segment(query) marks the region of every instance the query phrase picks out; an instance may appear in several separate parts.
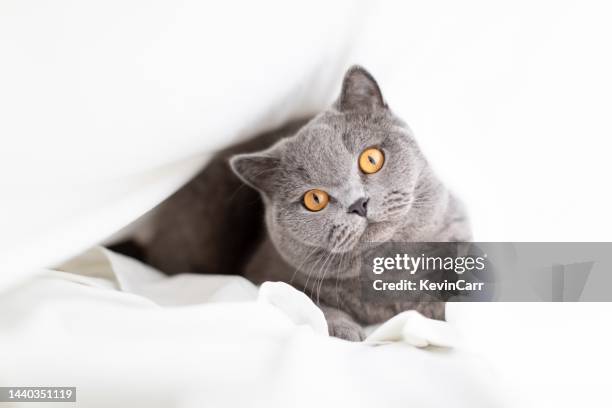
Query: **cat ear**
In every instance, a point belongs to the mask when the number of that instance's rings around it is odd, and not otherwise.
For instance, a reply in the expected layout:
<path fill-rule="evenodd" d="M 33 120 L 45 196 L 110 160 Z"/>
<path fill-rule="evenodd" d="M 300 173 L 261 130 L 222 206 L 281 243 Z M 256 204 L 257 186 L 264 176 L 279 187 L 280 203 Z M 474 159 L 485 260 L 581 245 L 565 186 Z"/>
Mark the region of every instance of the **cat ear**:
<path fill-rule="evenodd" d="M 276 157 L 269 151 L 235 155 L 230 160 L 230 165 L 234 173 L 247 184 L 263 193 L 271 191 L 275 174 L 280 164 L 280 159 Z"/>
<path fill-rule="evenodd" d="M 336 105 L 340 111 L 348 111 L 352 110 L 363 111 L 370 111 L 387 108 L 387 106 L 383 99 L 381 91 L 373 76 L 361 66 L 355 65 L 350 68 L 345 75 L 340 96 Z"/>

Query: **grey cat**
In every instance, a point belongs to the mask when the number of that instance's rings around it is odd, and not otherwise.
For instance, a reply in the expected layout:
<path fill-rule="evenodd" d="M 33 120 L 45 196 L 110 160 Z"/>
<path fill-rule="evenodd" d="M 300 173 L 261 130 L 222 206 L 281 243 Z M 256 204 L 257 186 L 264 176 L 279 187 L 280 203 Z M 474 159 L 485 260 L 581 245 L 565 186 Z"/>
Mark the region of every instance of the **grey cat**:
<path fill-rule="evenodd" d="M 362 295 L 358 264 L 364 248 L 384 242 L 432 242 L 469 241 L 471 237 L 469 224 L 461 205 L 436 177 L 419 149 L 409 128 L 387 107 L 376 81 L 365 69 L 354 65 L 345 75 L 340 96 L 333 106 L 310 119 L 293 123 L 278 131 L 267 133 L 219 153 L 206 169 L 160 208 L 156 216 L 153 240 L 147 244 L 147 261 L 167 272 L 196 271 L 211 273 L 242 273 L 255 283 L 271 280 L 287 282 L 308 294 L 319 304 L 327 319 L 330 335 L 356 341 L 364 338 L 363 326 L 381 322 L 404 310 L 415 309 L 429 317 L 444 319 L 444 303 L 414 299 L 383 304 L 365 301 Z M 229 157 L 232 169 L 239 179 L 232 175 L 227 162 Z M 241 180 L 253 189 L 241 187 Z"/>

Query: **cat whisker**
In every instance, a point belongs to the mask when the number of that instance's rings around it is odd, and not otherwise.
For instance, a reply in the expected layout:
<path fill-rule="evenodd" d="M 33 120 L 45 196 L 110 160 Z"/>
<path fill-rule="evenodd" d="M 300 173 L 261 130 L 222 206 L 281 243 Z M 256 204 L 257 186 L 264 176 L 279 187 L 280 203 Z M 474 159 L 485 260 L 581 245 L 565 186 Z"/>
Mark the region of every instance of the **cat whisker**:
<path fill-rule="evenodd" d="M 437 201 L 433 201 L 426 201 L 416 202 L 412 203 L 412 207 L 415 208 L 420 208 L 429 207 L 435 204 L 437 204 Z"/>
<path fill-rule="evenodd" d="M 344 225 L 342 229 L 336 234 L 335 241 L 332 246 L 332 247 L 336 247 L 338 244 L 338 242 L 344 240 L 347 235 L 348 227 L 349 226 Z"/>
<path fill-rule="evenodd" d="M 400 197 L 396 198 L 388 199 L 385 201 L 385 204 L 389 204 L 400 203 L 410 202 L 410 199 L 406 199 L 405 197 Z"/>
<path fill-rule="evenodd" d="M 330 229 L 329 233 L 328 234 L 328 241 L 330 241 L 331 242 L 335 232 L 339 226 L 338 224 L 334 224 Z"/>
<path fill-rule="evenodd" d="M 309 268 L 306 281 L 304 287 L 304 289 L 305 291 L 310 293 L 309 296 L 311 299 L 312 301 L 312 292 L 309 292 L 308 289 L 308 284 L 314 270 L 316 266 L 318 266 L 320 262 L 325 258 L 322 257 L 318 257 L 314 265 Z"/>
<path fill-rule="evenodd" d="M 320 289 L 320 283 L 318 286 L 317 282 L 319 281 L 319 277 L 322 276 L 320 279 L 321 279 L 321 284 L 326 271 L 326 265 L 327 263 L 333 255 L 334 254 L 330 252 L 329 251 L 327 256 L 326 256 L 324 261 L 318 271 L 317 276 L 315 276 L 315 280 L 313 286 L 312 294 L 317 293 L 317 301 L 316 299 L 317 306 L 319 303 L 319 292 L 318 294 L 316 288 L 319 287 Z M 323 274 L 320 273 L 323 272 Z"/>
<path fill-rule="evenodd" d="M 354 236 L 354 235 L 349 233 L 344 236 L 342 241 L 338 243 L 335 247 L 336 250 L 342 250 L 346 245 L 348 241 L 349 243 Z"/>
<path fill-rule="evenodd" d="M 304 258 L 297 268 L 296 267 L 289 282 L 290 286 L 291 285 L 297 273 L 308 260 L 319 248 L 315 247 L 314 247 L 312 251 L 310 251 L 308 255 Z"/>
<path fill-rule="evenodd" d="M 340 307 L 339 286 L 339 281 L 340 273 L 342 272 L 342 268 L 344 263 L 344 261 L 347 255 L 346 253 L 342 253 L 341 256 L 339 266 L 336 272 L 335 292 L 336 296 L 336 304 L 339 309 Z"/>
<path fill-rule="evenodd" d="M 324 271 L 319 283 L 317 293 L 317 305 L 320 305 L 320 301 L 319 303 L 320 297 L 320 293 L 322 285 L 328 270 L 329 270 L 329 266 L 328 264 Z M 333 259 L 334 261 L 336 255 L 332 253 L 329 254 L 331 255 L 327 258 L 330 259 L 332 264 L 333 264 Z"/>
<path fill-rule="evenodd" d="M 319 268 L 317 273 L 314 277 L 314 281 L 312 289 L 312 299 L 314 302 L 314 294 L 316 293 L 316 289 L 318 285 L 317 282 L 318 282 L 320 278 L 318 277 L 323 276 L 324 276 L 324 274 L 320 273 L 325 271 L 326 265 L 330 258 L 333 254 L 329 251 L 326 257 L 325 257 L 323 262 Z M 318 293 L 317 295 L 317 305 L 318 303 Z"/>
<path fill-rule="evenodd" d="M 404 209 L 408 207 L 408 204 L 403 204 L 399 205 L 395 205 L 388 208 L 387 209 L 388 212 L 395 212 L 393 211 Z"/>

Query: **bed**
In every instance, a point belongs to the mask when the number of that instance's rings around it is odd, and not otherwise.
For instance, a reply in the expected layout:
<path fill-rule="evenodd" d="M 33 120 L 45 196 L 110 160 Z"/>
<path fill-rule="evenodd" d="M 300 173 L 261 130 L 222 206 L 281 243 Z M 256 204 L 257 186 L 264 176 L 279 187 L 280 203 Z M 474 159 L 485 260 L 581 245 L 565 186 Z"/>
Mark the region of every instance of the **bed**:
<path fill-rule="evenodd" d="M 258 287 L 238 277 L 185 274 L 170 278 L 134 260 L 109 252 L 104 245 L 133 233 L 144 215 L 190 179 L 218 149 L 297 117 L 316 112 L 332 102 L 344 70 L 353 63 L 363 64 L 377 76 L 391 107 L 407 119 L 437 172 L 467 201 L 478 240 L 605 240 L 611 228 L 585 229 L 600 225 L 610 203 L 592 174 L 609 174 L 607 151 L 596 144 L 609 133 L 609 120 L 598 120 L 583 101 L 610 94 L 610 61 L 599 51 L 580 81 L 565 81 L 581 68 L 566 57 L 606 48 L 610 32 L 606 14 L 568 2 L 563 5 L 524 1 L 508 9 L 494 8 L 487 2 L 394 5 L 383 2 L 226 2 L 216 6 L 196 1 L 21 2 L 8 0 L 0 5 L 0 52 L 0 99 L 2 147 L 0 151 L 0 385 L 76 386 L 78 406 L 215 407 L 359 406 L 475 407 L 608 406 L 611 331 L 607 330 L 609 304 L 455 303 L 447 305 L 448 322 L 441 326 L 409 313 L 372 331 L 368 342 L 354 344 L 327 336 L 321 313 L 311 301 L 285 285 L 270 282 Z M 520 179 L 525 196 L 536 197 L 543 184 L 549 188 L 539 202 L 518 201 L 510 188 Z M 589 159 L 580 173 L 564 159 L 577 151 Z M 573 183 L 575 197 L 589 196 L 588 210 L 567 197 L 566 183 Z M 541 156 L 555 143 L 557 155 L 547 155 L 547 167 L 542 171 Z M 468 167 L 465 162 L 477 146 L 485 151 Z M 579 21 L 590 21 L 586 30 L 565 30 Z M 573 141 L 579 132 L 584 143 L 578 147 Z M 559 82 L 566 98 L 558 98 Z"/>

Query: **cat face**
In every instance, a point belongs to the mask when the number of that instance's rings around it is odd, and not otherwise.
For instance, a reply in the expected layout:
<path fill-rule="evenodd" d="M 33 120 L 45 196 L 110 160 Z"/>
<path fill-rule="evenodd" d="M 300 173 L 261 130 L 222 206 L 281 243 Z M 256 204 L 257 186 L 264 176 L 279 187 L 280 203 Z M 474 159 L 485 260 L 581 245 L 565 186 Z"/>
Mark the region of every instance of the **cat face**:
<path fill-rule="evenodd" d="M 273 242 L 283 251 L 294 252 L 296 256 L 308 249 L 319 249 L 332 253 L 344 253 L 355 249 L 360 242 L 381 242 L 391 239 L 397 229 L 406 223 L 410 217 L 419 175 L 426 164 L 409 130 L 387 107 L 377 83 L 363 68 L 353 67 L 345 75 L 341 95 L 333 107 L 315 117 L 294 136 L 281 141 L 265 151 L 235 156 L 231 161 L 232 168 L 245 182 L 261 192 L 266 208 L 266 223 Z M 294 254 L 282 254 L 290 259 Z"/>

